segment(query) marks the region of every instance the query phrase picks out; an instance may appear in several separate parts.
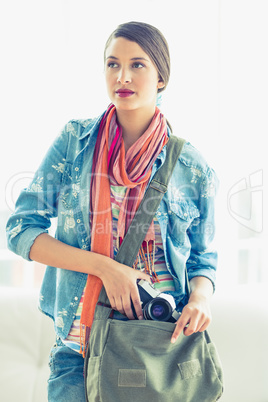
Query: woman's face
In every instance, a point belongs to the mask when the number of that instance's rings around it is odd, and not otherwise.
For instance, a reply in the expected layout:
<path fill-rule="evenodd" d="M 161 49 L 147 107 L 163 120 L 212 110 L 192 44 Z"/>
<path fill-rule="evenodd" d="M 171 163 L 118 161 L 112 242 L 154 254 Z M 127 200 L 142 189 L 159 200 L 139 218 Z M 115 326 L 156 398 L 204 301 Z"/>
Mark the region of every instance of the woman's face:
<path fill-rule="evenodd" d="M 159 78 L 158 73 L 153 63 L 149 57 L 144 51 L 136 42 L 130 41 L 122 37 L 112 39 L 106 51 L 105 60 L 105 75 L 108 94 L 112 103 L 116 106 L 117 110 L 136 110 L 142 108 L 155 109 L 157 92 L 158 88 L 164 87 L 164 83 Z"/>

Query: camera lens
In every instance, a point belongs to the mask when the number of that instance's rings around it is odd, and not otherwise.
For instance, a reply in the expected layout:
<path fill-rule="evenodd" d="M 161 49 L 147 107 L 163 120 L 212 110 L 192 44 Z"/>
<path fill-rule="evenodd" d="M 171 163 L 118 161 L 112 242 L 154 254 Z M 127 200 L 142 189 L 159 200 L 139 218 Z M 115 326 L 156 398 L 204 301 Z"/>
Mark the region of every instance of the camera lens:
<path fill-rule="evenodd" d="M 143 311 L 144 315 L 144 318 L 148 320 L 163 321 L 167 321 L 171 318 L 172 314 L 172 308 L 168 301 L 162 298 L 157 298 L 153 299 L 148 303 L 145 306 Z"/>
<path fill-rule="evenodd" d="M 162 305 L 158 304 L 153 306 L 152 311 L 151 311 L 154 317 L 162 317 L 165 311 L 164 307 Z"/>

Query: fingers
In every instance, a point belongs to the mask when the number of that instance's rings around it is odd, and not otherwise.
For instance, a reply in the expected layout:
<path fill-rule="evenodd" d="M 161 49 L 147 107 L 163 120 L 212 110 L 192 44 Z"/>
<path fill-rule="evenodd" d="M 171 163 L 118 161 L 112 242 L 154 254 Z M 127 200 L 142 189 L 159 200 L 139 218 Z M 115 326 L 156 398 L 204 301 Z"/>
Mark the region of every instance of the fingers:
<path fill-rule="evenodd" d="M 141 304 L 140 297 L 137 285 L 135 283 L 135 285 L 132 289 L 130 296 L 130 298 L 126 298 L 124 302 L 123 303 L 125 314 L 129 319 L 133 319 L 137 318 L 139 319 L 143 319 L 143 313 Z M 134 317 L 133 310 L 135 311 L 136 317 Z"/>
<path fill-rule="evenodd" d="M 144 280 L 145 280 L 151 284 L 153 283 L 152 280 L 151 276 L 141 271 L 134 271 L 137 272 L 137 280 L 143 279 Z"/>
<path fill-rule="evenodd" d="M 175 329 L 172 335 L 171 342 L 171 343 L 175 343 L 179 336 L 184 330 L 188 324 L 190 317 L 185 314 L 184 315 L 183 311 L 180 317 L 177 322 Z"/>
<path fill-rule="evenodd" d="M 143 313 L 140 299 L 139 294 L 135 296 L 132 299 L 133 306 L 135 310 L 136 315 L 139 320 L 143 319 Z"/>
<path fill-rule="evenodd" d="M 127 316 L 130 319 L 135 319 L 132 308 L 132 305 L 138 319 L 143 319 L 143 314 L 141 304 L 140 297 L 137 285 L 137 281 L 141 279 L 145 280 L 152 284 L 150 276 L 142 271 L 136 270 L 112 260 L 112 269 L 106 270 L 102 278 L 103 283 L 112 308 Z"/>
<path fill-rule="evenodd" d="M 175 343 L 179 336 L 183 332 L 185 336 L 189 336 L 196 332 L 202 332 L 209 326 L 211 319 L 210 314 L 201 311 L 197 308 L 194 308 L 188 305 L 186 305 L 183 310 L 181 316 L 177 322 L 176 327 L 172 335 L 171 343 Z"/>
<path fill-rule="evenodd" d="M 116 298 L 110 299 L 110 302 L 112 309 L 117 311 L 124 315 L 126 315 L 125 309 L 126 309 L 124 305 L 123 301 L 120 296 Z"/>
<path fill-rule="evenodd" d="M 113 309 L 118 311 L 122 314 L 128 317 L 128 319 L 132 320 L 136 318 L 141 319 L 143 319 L 143 315 L 140 298 L 137 286 L 135 284 L 131 290 L 130 296 L 126 291 L 122 294 L 115 297 L 113 297 L 109 298 L 111 306 Z M 136 317 L 134 317 L 133 310 L 133 308 L 136 315 Z"/>
<path fill-rule="evenodd" d="M 116 309 L 121 313 L 127 316 L 131 320 L 137 318 L 141 320 L 143 317 L 142 304 L 141 302 L 137 284 L 138 280 L 142 279 L 147 281 L 152 284 L 151 276 L 141 271 L 133 271 L 132 269 L 131 273 L 134 274 L 134 283 L 129 285 L 128 294 L 126 288 L 124 294 L 121 294 L 121 296 L 116 303 Z M 135 317 L 133 313 L 133 309 L 137 316 Z"/>

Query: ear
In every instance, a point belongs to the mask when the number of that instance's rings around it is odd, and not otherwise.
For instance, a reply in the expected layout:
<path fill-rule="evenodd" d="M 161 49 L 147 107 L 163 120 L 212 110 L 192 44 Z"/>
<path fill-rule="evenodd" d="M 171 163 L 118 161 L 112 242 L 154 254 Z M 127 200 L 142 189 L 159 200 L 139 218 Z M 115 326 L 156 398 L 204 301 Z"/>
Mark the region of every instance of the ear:
<path fill-rule="evenodd" d="M 157 89 L 161 89 L 165 87 L 165 84 L 163 80 L 161 79 L 158 80 Z"/>

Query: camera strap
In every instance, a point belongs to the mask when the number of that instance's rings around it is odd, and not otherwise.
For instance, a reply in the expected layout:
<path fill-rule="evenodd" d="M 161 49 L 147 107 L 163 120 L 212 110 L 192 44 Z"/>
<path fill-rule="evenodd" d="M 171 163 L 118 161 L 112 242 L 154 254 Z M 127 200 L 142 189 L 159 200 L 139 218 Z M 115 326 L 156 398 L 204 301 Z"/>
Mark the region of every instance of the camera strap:
<path fill-rule="evenodd" d="M 149 184 L 147 188 L 144 196 L 124 238 L 122 243 L 115 258 L 115 260 L 125 265 L 132 267 L 134 263 L 141 245 L 145 237 L 146 232 L 143 228 L 149 227 L 159 206 L 162 199 L 168 188 L 168 184 L 183 147 L 185 140 L 171 135 L 166 146 L 166 158 L 162 166 L 158 170 Z M 109 302 L 104 287 L 103 287 L 99 297 L 99 303 L 105 304 L 109 304 Z M 186 287 L 189 296 L 189 281 L 186 271 Z"/>

